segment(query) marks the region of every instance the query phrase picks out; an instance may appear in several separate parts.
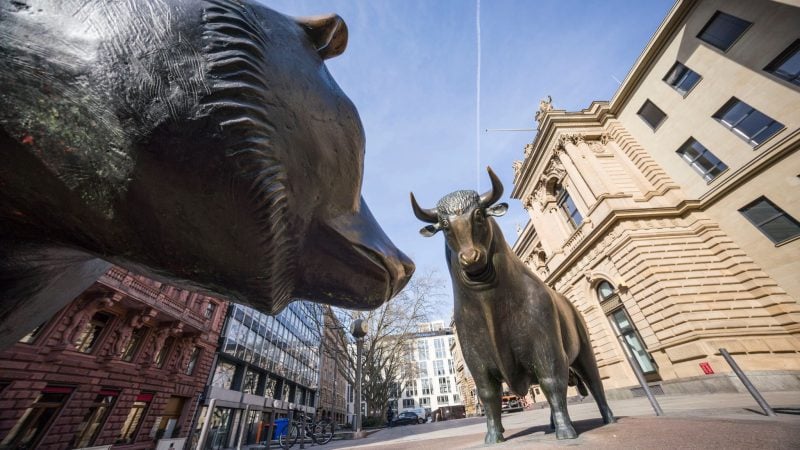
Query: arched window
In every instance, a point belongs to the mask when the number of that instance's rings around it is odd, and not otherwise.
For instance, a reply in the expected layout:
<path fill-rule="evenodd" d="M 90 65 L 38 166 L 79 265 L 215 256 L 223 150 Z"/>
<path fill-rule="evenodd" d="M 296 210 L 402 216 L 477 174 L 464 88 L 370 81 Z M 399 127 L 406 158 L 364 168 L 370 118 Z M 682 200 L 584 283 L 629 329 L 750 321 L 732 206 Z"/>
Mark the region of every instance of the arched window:
<path fill-rule="evenodd" d="M 629 353 L 639 366 L 641 370 L 649 381 L 654 381 L 660 379 L 655 363 L 646 348 L 634 324 L 623 305 L 619 302 L 617 293 L 612 285 L 607 281 L 603 280 L 597 285 L 596 290 L 600 303 L 604 305 L 604 310 L 616 334 L 621 337 Z"/>
<path fill-rule="evenodd" d="M 601 303 L 606 301 L 613 297 L 614 293 L 614 289 L 612 285 L 607 281 L 603 280 L 598 284 L 597 289 L 598 295 L 600 299 Z"/>

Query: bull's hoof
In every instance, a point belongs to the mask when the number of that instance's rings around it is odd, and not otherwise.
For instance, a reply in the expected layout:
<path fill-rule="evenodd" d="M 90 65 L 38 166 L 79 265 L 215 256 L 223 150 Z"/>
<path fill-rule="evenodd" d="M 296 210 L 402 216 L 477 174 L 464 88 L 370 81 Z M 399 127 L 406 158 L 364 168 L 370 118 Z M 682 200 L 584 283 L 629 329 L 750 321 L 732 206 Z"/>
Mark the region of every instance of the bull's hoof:
<path fill-rule="evenodd" d="M 502 434 L 503 433 L 496 432 L 498 433 L 488 432 L 487 433 L 484 440 L 485 444 L 495 444 L 504 442 L 505 440 Z"/>
<path fill-rule="evenodd" d="M 603 419 L 605 424 L 612 424 L 617 422 L 616 418 L 612 416 L 608 416 Z"/>
<path fill-rule="evenodd" d="M 570 425 L 562 427 L 556 429 L 556 436 L 558 440 L 565 439 L 574 439 L 578 437 L 578 436 L 574 428 Z"/>

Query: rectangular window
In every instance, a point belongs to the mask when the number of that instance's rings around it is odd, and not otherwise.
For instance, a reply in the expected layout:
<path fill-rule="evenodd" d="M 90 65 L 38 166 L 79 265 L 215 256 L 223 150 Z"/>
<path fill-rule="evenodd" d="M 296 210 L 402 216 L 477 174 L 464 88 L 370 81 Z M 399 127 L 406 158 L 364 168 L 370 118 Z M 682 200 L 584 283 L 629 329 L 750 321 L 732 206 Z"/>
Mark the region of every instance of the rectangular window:
<path fill-rule="evenodd" d="M 118 438 L 115 443 L 118 444 L 126 444 L 134 442 L 141 425 L 146 414 L 150 403 L 153 397 L 153 393 L 147 393 L 143 392 L 138 395 L 123 424 Z"/>
<path fill-rule="evenodd" d="M 434 363 L 434 374 L 438 376 L 445 375 L 444 363 L 443 360 L 435 360 Z"/>
<path fill-rule="evenodd" d="M 456 405 L 457 404 L 461 402 L 460 397 L 460 395 L 456 393 L 457 394 L 453 394 L 453 401 Z"/>
<path fill-rule="evenodd" d="M 455 374 L 454 363 L 452 359 L 449 359 L 448 362 L 449 375 L 450 374 L 452 375 Z"/>
<path fill-rule="evenodd" d="M 725 104 L 713 117 L 736 134 L 748 141 L 753 147 L 765 141 L 784 128 L 784 125 L 776 121 L 738 99 L 734 97 Z"/>
<path fill-rule="evenodd" d="M 144 337 L 149 329 L 145 327 L 141 327 L 134 330 L 131 335 L 131 338 L 128 342 L 123 350 L 121 359 L 127 362 L 131 362 L 134 358 L 141 344 L 144 340 Z"/>
<path fill-rule="evenodd" d="M 419 340 L 421 341 L 417 341 L 418 359 L 420 361 L 426 361 L 428 358 L 428 346 L 426 341 L 424 340 Z"/>
<path fill-rule="evenodd" d="M 772 62 L 766 66 L 764 70 L 776 76 L 796 85 L 800 86 L 800 39 L 797 39 Z"/>
<path fill-rule="evenodd" d="M 435 353 L 435 357 L 439 359 L 443 359 L 446 357 L 444 339 L 442 338 L 436 338 L 434 341 Z"/>
<path fill-rule="evenodd" d="M 172 348 L 175 341 L 174 337 L 171 336 L 166 339 L 155 359 L 155 366 L 162 369 Z"/>
<path fill-rule="evenodd" d="M 732 45 L 744 32 L 752 23 L 720 11 L 717 11 L 711 18 L 698 35 L 698 38 L 724 52 L 728 50 Z"/>
<path fill-rule="evenodd" d="M 765 197 L 762 196 L 753 202 L 744 207 L 739 210 L 744 216 L 774 243 L 779 244 L 794 238 L 800 235 L 800 223 L 791 216 L 786 213 Z"/>
<path fill-rule="evenodd" d="M 191 355 L 188 362 L 185 372 L 186 375 L 192 375 L 195 368 L 201 352 L 201 347 L 194 347 Z"/>
<path fill-rule="evenodd" d="M 431 406 L 430 405 L 430 398 L 428 397 L 422 397 L 419 399 L 419 403 L 421 407 Z"/>
<path fill-rule="evenodd" d="M 403 408 L 411 408 L 415 407 L 415 400 L 412 398 L 406 398 L 408 399 L 403 399 L 402 405 L 403 403 Z"/>
<path fill-rule="evenodd" d="M 247 370 L 245 374 L 241 391 L 245 393 L 252 394 L 256 394 L 256 392 L 259 380 L 259 373 L 251 370 Z"/>
<path fill-rule="evenodd" d="M 557 204 L 565 214 L 570 224 L 577 229 L 581 224 L 583 219 L 574 202 L 567 191 L 560 184 L 556 188 L 556 200 Z"/>
<path fill-rule="evenodd" d="M 119 391 L 115 390 L 101 390 L 96 397 L 94 402 L 87 412 L 77 430 L 74 440 L 74 447 L 80 448 L 83 447 L 89 447 L 93 444 L 110 413 L 119 395 Z"/>
<path fill-rule="evenodd" d="M 665 113 L 653 103 L 647 99 L 637 113 L 653 130 L 657 129 L 666 117 Z"/>
<path fill-rule="evenodd" d="M 432 380 L 428 378 L 425 378 L 421 380 L 422 390 L 422 395 L 432 395 L 433 393 L 433 387 Z"/>
<path fill-rule="evenodd" d="M 212 386 L 230 390 L 232 385 L 232 383 L 236 370 L 236 365 L 225 361 L 220 360 L 217 364 L 212 381 Z"/>
<path fill-rule="evenodd" d="M 675 152 L 684 160 L 707 181 L 711 181 L 721 173 L 727 169 L 727 165 L 722 162 L 695 139 L 691 138 Z"/>
<path fill-rule="evenodd" d="M 414 380 L 410 380 L 405 382 L 405 396 L 408 397 L 415 397 L 418 395 L 417 390 L 416 381 Z"/>
<path fill-rule="evenodd" d="M 107 313 L 101 312 L 97 312 L 92 317 L 90 321 L 84 325 L 84 327 L 80 332 L 75 342 L 76 350 L 83 353 L 91 353 L 98 342 L 103 330 L 109 323 L 113 316 Z"/>
<path fill-rule="evenodd" d="M 429 376 L 428 373 L 427 362 L 423 361 L 422 361 L 418 363 L 418 372 L 419 372 L 418 376 L 421 377 L 425 377 Z"/>
<path fill-rule="evenodd" d="M 446 393 L 450 393 L 451 391 L 451 383 L 449 378 L 447 377 L 440 377 L 439 380 L 439 393 L 443 394 Z"/>
<path fill-rule="evenodd" d="M 679 62 L 676 62 L 664 78 L 663 80 L 681 94 L 685 96 L 697 83 L 701 79 L 700 75 Z"/>
<path fill-rule="evenodd" d="M 213 302 L 209 302 L 206 307 L 204 314 L 205 318 L 210 319 L 212 318 L 216 309 L 217 305 Z"/>
<path fill-rule="evenodd" d="M 47 386 L 39 395 L 32 405 L 27 409 L 8 434 L 0 443 L 0 448 L 6 449 L 32 449 L 38 447 L 38 442 L 45 436 L 59 412 L 66 402 L 74 388 L 57 386 Z"/>
<path fill-rule="evenodd" d="M 448 405 L 449 403 L 449 396 L 447 395 L 439 395 L 441 396 L 437 396 L 437 401 L 439 405 Z"/>

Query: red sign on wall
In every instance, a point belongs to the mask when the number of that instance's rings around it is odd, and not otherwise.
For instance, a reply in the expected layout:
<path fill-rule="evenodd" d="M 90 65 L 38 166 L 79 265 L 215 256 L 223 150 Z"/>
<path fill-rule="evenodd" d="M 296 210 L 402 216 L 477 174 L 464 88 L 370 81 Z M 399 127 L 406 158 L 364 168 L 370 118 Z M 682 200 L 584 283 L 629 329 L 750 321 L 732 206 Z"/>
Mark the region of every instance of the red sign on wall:
<path fill-rule="evenodd" d="M 705 375 L 715 374 L 712 368 L 708 362 L 703 362 L 699 364 Z"/>

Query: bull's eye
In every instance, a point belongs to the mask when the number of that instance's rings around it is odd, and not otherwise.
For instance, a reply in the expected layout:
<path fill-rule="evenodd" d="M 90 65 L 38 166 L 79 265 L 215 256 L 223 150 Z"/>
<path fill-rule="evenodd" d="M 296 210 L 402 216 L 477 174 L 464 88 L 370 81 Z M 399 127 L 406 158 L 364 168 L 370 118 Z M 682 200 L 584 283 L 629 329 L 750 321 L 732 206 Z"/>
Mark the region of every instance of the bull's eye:
<path fill-rule="evenodd" d="M 442 219 L 441 222 L 441 227 L 444 229 L 448 229 L 450 225 L 449 221 L 446 219 Z"/>
<path fill-rule="evenodd" d="M 482 210 L 478 209 L 477 208 L 474 212 L 473 216 L 475 221 L 479 222 L 483 220 L 483 214 Z"/>

